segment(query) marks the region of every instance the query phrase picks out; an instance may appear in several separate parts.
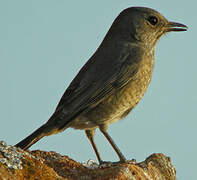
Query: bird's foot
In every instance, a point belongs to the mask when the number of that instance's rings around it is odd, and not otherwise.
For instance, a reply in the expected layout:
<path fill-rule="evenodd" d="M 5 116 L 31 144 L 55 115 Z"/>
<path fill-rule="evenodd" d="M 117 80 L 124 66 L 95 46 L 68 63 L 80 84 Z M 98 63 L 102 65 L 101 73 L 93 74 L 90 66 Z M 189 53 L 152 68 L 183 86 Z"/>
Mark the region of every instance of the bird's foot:
<path fill-rule="evenodd" d="M 115 162 L 105 161 L 101 161 L 99 165 L 99 167 L 103 167 L 116 166 L 120 164 L 127 163 L 132 164 L 136 164 L 136 160 L 134 159 L 130 160 L 126 160 L 122 161 L 122 160 Z"/>

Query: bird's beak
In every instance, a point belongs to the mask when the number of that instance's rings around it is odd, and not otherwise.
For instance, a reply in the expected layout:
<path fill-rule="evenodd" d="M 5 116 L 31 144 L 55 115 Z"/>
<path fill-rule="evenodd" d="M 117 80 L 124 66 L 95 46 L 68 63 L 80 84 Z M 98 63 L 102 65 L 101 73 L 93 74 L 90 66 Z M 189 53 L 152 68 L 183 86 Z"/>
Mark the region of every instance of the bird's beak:
<path fill-rule="evenodd" d="M 174 31 L 187 31 L 187 27 L 188 28 L 186 25 L 179 23 L 173 22 L 169 22 L 167 25 L 167 29 L 166 30 L 167 32 Z"/>

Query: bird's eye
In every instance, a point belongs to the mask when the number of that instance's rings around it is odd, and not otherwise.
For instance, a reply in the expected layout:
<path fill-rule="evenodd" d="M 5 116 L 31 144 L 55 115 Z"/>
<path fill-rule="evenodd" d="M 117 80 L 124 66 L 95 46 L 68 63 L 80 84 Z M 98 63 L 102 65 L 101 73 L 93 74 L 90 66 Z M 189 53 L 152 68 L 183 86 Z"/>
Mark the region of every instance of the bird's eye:
<path fill-rule="evenodd" d="M 153 16 L 150 16 L 148 19 L 148 20 L 152 25 L 156 25 L 158 22 L 158 21 L 157 17 Z"/>

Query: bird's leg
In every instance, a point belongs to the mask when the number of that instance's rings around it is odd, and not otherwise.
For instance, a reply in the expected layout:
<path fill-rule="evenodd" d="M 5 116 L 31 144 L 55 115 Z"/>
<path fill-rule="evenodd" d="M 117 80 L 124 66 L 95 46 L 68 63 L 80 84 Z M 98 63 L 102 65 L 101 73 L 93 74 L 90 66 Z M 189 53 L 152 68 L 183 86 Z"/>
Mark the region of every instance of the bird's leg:
<path fill-rule="evenodd" d="M 100 130 L 106 138 L 116 152 L 120 160 L 120 162 L 126 162 L 126 159 L 118 147 L 110 136 L 107 132 L 107 125 L 100 125 L 99 128 Z"/>
<path fill-rule="evenodd" d="M 91 143 L 92 146 L 96 154 L 97 158 L 99 162 L 99 164 L 102 164 L 102 161 L 100 155 L 98 151 L 95 142 L 94 144 L 94 139 L 95 129 L 91 130 L 85 130 L 86 135 Z"/>

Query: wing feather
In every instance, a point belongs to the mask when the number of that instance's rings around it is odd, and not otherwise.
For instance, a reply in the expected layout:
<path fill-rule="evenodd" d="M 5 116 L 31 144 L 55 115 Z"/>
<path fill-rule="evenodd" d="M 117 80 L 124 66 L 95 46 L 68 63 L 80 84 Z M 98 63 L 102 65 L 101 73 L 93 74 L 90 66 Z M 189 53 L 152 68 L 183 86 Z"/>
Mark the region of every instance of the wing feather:
<path fill-rule="evenodd" d="M 138 48 L 132 48 L 128 50 L 118 51 L 122 53 L 116 53 L 113 55 L 106 57 L 102 57 L 98 61 L 98 57 L 96 52 L 92 57 L 84 66 L 79 72 L 63 95 L 58 105 L 54 114 L 50 119 L 54 119 L 60 118 L 60 121 L 64 119 L 62 123 L 66 124 L 74 118 L 84 111 L 88 111 L 97 105 L 106 98 L 108 97 L 127 84 L 134 77 L 137 72 L 139 67 L 139 63 L 137 63 L 141 58 L 140 56 L 136 56 L 139 52 Z M 68 120 L 65 122 L 65 118 Z"/>

